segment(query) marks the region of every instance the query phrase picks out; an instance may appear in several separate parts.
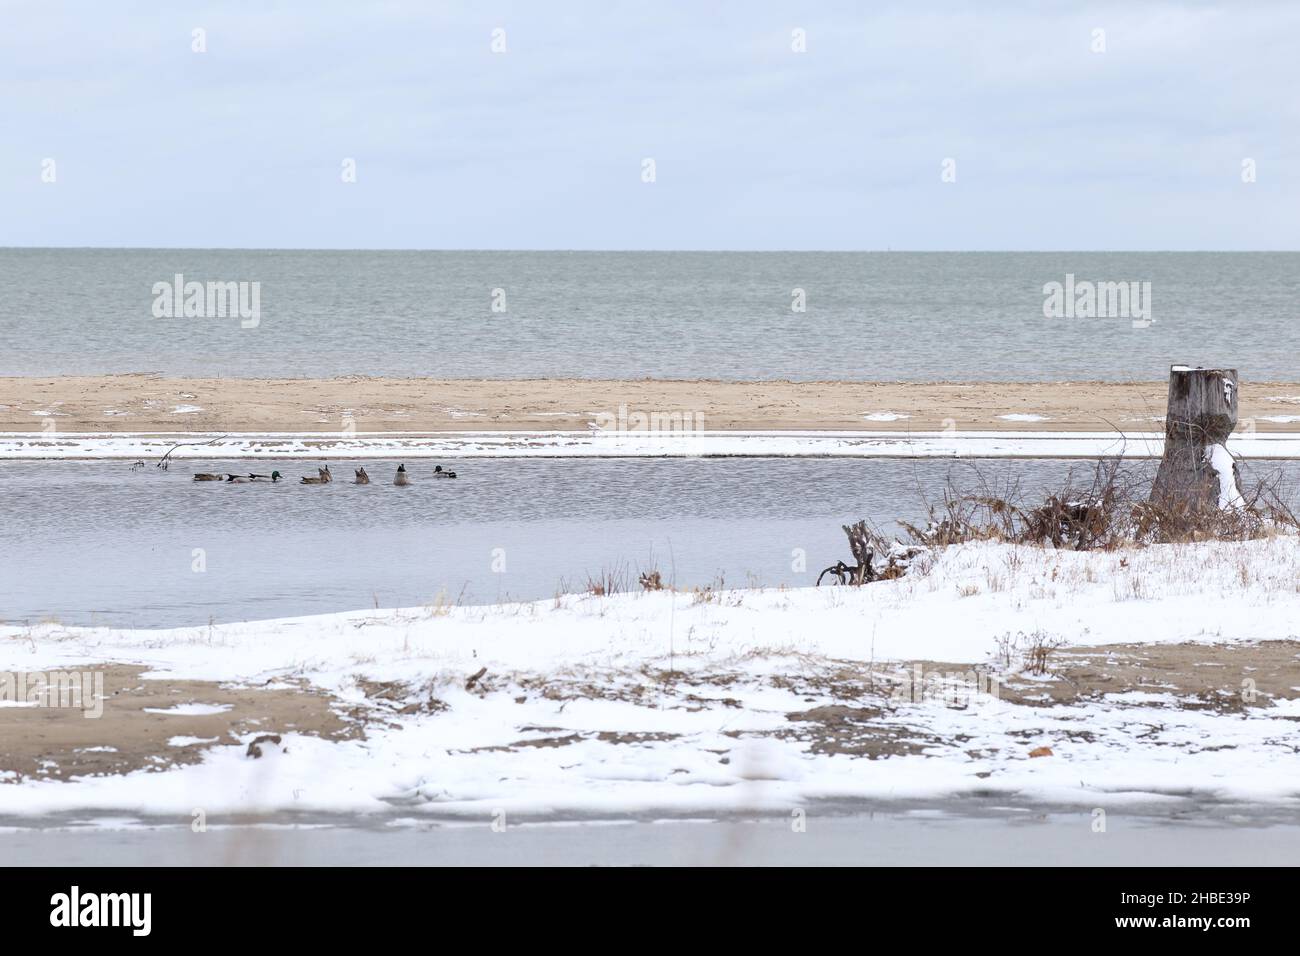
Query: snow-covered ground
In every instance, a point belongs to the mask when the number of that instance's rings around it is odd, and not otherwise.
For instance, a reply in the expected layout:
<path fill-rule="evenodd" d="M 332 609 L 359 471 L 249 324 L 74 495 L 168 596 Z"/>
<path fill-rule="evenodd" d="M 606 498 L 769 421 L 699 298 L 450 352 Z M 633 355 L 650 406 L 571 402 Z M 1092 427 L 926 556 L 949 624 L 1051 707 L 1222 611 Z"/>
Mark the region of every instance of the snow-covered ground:
<path fill-rule="evenodd" d="M 65 432 L 0 432 L 0 459 L 157 459 L 181 442 L 193 443 L 174 450 L 174 459 L 251 458 L 347 458 L 572 457 L 825 456 L 848 457 L 1097 457 L 1159 458 L 1163 451 L 1163 433 L 1143 432 L 964 431 L 743 432 L 739 431 L 618 432 L 586 431 L 521 432 L 251 433 L 226 434 L 193 432 L 100 434 Z M 1292 432 L 1246 432 L 1228 441 L 1229 451 L 1242 458 L 1300 458 L 1300 436 Z"/>
<path fill-rule="evenodd" d="M 0 783 L 0 817 L 84 810 L 178 816 L 287 811 L 486 818 L 497 812 L 524 817 L 645 810 L 712 813 L 741 809 L 789 810 L 820 798 L 926 799 L 996 794 L 1011 800 L 1105 807 L 1152 801 L 1235 800 L 1300 805 L 1300 776 L 1287 771 L 1300 745 L 1300 685 L 1238 705 L 1252 678 L 1255 642 L 1300 640 L 1300 542 L 1279 537 L 1255 542 L 1165 546 L 1111 553 L 1077 553 L 998 544 L 964 545 L 925 557 L 907 578 L 860 587 L 567 595 L 540 602 L 483 607 L 430 606 L 168 630 L 0 626 L 0 672 L 82 668 L 113 662 L 144 664 L 151 680 L 211 680 L 257 687 L 304 679 L 366 717 L 364 737 L 333 741 L 292 733 L 258 760 L 245 754 L 251 734 L 213 744 L 198 764 L 112 776 Z M 1107 645 L 1165 646 L 1193 642 L 1191 672 L 1216 645 L 1247 645 L 1240 667 L 1214 672 L 1212 695 L 1191 699 L 1175 672 L 1147 687 L 1124 686 L 1053 703 L 1046 691 L 1061 682 L 1060 655 Z M 913 694 L 905 677 L 975 672 L 1001 680 L 965 696 Z M 107 687 L 101 744 L 112 746 L 113 687 Z M 1034 648 L 1046 648 L 1045 674 L 1030 673 Z"/>

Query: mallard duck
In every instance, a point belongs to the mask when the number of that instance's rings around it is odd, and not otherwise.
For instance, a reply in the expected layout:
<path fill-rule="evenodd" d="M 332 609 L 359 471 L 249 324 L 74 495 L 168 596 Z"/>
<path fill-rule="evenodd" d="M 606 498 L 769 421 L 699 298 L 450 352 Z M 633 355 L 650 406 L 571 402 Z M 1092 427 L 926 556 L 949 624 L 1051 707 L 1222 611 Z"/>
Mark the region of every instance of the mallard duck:
<path fill-rule="evenodd" d="M 194 481 L 223 481 L 227 479 L 226 474 L 204 473 L 196 473 L 193 478 Z"/>
<path fill-rule="evenodd" d="M 434 470 L 433 477 L 436 478 L 451 478 L 453 479 L 457 477 L 456 473 L 453 471 L 444 471 L 441 465 L 437 465 Z"/>
<path fill-rule="evenodd" d="M 405 486 L 409 485 L 409 479 L 404 464 L 400 464 L 395 475 L 394 482 L 395 486 Z"/>
<path fill-rule="evenodd" d="M 248 479 L 254 482 L 263 481 L 278 482 L 282 477 L 281 473 L 277 470 L 274 470 L 269 476 L 265 475 L 253 474 L 248 475 Z"/>
<path fill-rule="evenodd" d="M 313 478 L 309 477 L 302 477 L 300 482 L 308 484 L 322 484 L 332 482 L 332 477 L 328 465 L 323 468 L 318 468 L 318 477 Z"/>
<path fill-rule="evenodd" d="M 371 482 L 364 468 L 355 469 L 355 484 L 362 485 L 368 484 Z"/>

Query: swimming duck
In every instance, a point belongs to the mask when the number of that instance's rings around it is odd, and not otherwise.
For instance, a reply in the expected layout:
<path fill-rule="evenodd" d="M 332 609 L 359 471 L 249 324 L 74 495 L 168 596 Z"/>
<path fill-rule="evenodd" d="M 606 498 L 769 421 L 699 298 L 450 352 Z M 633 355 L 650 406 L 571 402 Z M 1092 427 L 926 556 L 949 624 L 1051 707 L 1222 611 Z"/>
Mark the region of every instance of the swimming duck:
<path fill-rule="evenodd" d="M 368 484 L 371 482 L 364 468 L 355 469 L 355 484 L 362 485 Z"/>
<path fill-rule="evenodd" d="M 312 484 L 323 484 L 332 482 L 332 477 L 328 465 L 323 468 L 318 468 L 318 477 L 313 478 L 309 477 L 301 477 L 301 483 Z"/>
<path fill-rule="evenodd" d="M 196 473 L 193 478 L 194 481 L 225 481 L 227 476 L 223 474 L 207 473 Z"/>
<path fill-rule="evenodd" d="M 394 484 L 398 486 L 407 486 L 409 483 L 409 479 L 404 464 L 400 464 L 395 475 Z"/>
<path fill-rule="evenodd" d="M 274 470 L 269 476 L 265 475 L 253 474 L 248 475 L 248 479 L 255 482 L 262 481 L 278 482 L 282 477 L 281 473 L 277 470 Z"/>
<path fill-rule="evenodd" d="M 437 465 L 434 470 L 433 477 L 436 478 L 456 478 L 457 476 L 454 471 L 444 471 L 441 465 Z"/>

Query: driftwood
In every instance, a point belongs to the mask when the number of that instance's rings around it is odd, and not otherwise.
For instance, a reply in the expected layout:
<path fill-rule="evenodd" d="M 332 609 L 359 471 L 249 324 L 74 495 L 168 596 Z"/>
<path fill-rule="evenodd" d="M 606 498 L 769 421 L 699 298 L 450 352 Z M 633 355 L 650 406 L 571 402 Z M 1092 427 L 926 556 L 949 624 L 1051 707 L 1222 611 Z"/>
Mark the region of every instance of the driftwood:
<path fill-rule="evenodd" d="M 906 573 L 913 559 L 927 550 L 923 545 L 902 545 L 896 541 L 888 548 L 881 539 L 872 535 L 865 520 L 855 524 L 841 526 L 847 537 L 855 563 L 851 565 L 841 561 L 825 569 L 819 574 L 816 583 L 818 587 L 826 576 L 834 577 L 839 584 L 858 585 L 901 577 Z M 883 550 L 883 566 L 875 563 L 876 554 L 873 545 L 873 539 Z"/>
<path fill-rule="evenodd" d="M 1163 457 L 1150 495 L 1151 504 L 1163 509 L 1192 513 L 1221 508 L 1241 500 L 1239 471 L 1225 444 L 1237 422 L 1238 402 L 1238 377 L 1236 369 L 1209 369 L 1174 366 L 1170 371 Z"/>
<path fill-rule="evenodd" d="M 816 581 L 818 587 L 824 576 L 831 575 L 841 584 L 860 585 L 877 579 L 872 564 L 874 553 L 870 543 L 870 534 L 864 521 L 860 521 L 855 524 L 842 526 L 843 530 L 848 538 L 850 548 L 855 564 L 851 566 L 839 561 L 834 565 L 823 570 Z"/>
<path fill-rule="evenodd" d="M 820 586 L 823 578 L 828 575 L 833 576 L 839 584 L 858 584 L 862 582 L 857 579 L 862 570 L 858 567 L 848 565 L 838 560 L 836 564 L 825 569 L 818 576 L 816 586 Z M 868 565 L 866 580 L 871 580 L 870 573 L 870 568 Z"/>
<path fill-rule="evenodd" d="M 174 444 L 161 458 L 155 466 L 164 470 L 168 470 L 172 453 L 180 447 L 193 446 L 203 446 L 212 444 L 225 439 L 229 435 L 221 435 L 206 441 L 196 442 L 183 442 Z M 141 462 L 137 464 L 144 465 Z"/>

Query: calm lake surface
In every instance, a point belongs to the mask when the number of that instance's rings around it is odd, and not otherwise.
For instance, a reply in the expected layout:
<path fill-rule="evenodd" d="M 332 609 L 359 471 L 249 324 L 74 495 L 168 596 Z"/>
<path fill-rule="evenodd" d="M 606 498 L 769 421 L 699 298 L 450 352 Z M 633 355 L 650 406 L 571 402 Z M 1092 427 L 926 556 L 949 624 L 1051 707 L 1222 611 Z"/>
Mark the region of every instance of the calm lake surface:
<path fill-rule="evenodd" d="M 1295 380 L 1300 349 L 1300 253 L 930 253 L 484 252 L 39 249 L 0 249 L 0 375 L 154 372 L 181 376 L 320 377 L 351 375 L 512 378 L 516 377 L 939 380 L 1164 380 L 1170 362 L 1216 365 L 1229 361 L 1255 380 Z M 1135 330 L 1130 318 L 1044 318 L 1044 285 L 1069 275 L 1088 282 L 1150 282 L 1153 325 Z M 171 282 L 178 273 L 187 281 L 259 283 L 260 322 L 244 329 L 239 318 L 155 318 L 154 283 Z M 791 311 L 795 289 L 803 290 L 806 312 Z"/>
<path fill-rule="evenodd" d="M 1046 812 L 1039 806 L 1002 806 L 982 816 L 966 796 L 912 813 L 902 806 L 882 812 L 856 807 L 853 812 L 830 816 L 815 808 L 815 824 L 792 841 L 789 819 L 630 819 L 513 825 L 506 840 L 487 825 L 376 827 L 373 820 L 348 818 L 310 827 L 211 827 L 201 836 L 184 827 L 148 827 L 98 822 L 69 829 L 36 829 L 29 818 L 4 834 L 7 861 L 16 866 L 273 866 L 601 865 L 605 866 L 760 865 L 924 866 L 929 865 L 1023 866 L 1144 866 L 1156 861 L 1169 866 L 1291 866 L 1300 850 L 1300 829 L 1291 818 L 1272 820 L 1266 807 L 1241 806 L 1237 822 L 1226 821 L 1202 803 L 1193 815 L 1164 808 L 1110 815 L 1107 838 L 1100 840 L 1091 828 L 1092 815 L 1075 811 Z"/>
<path fill-rule="evenodd" d="M 333 462 L 334 484 L 301 486 L 297 476 L 315 472 L 315 462 L 197 461 L 133 472 L 126 462 L 0 462 L 0 619 L 13 623 L 56 618 L 64 623 L 148 627 L 191 625 L 380 607 L 413 606 L 443 600 L 474 603 L 551 598 L 558 589 L 577 591 L 602 570 L 622 569 L 633 587 L 638 570 L 654 566 L 680 586 L 714 583 L 720 576 L 730 586 L 812 585 L 819 569 L 849 556 L 840 525 L 865 517 L 890 530 L 896 519 L 920 521 L 923 497 L 938 498 L 949 477 L 966 490 L 1016 480 L 1027 495 L 1059 490 L 1070 473 L 1088 477 L 1092 466 L 1075 461 L 1041 460 L 736 459 L 566 460 L 483 459 L 451 463 L 461 476 L 455 481 L 434 481 L 429 463 L 412 465 L 413 484 L 404 490 L 390 485 L 394 463 Z M 290 480 L 275 485 L 192 482 L 193 471 L 249 471 L 281 470 Z M 1284 469 L 1293 488 L 1300 462 L 1252 462 L 1244 468 L 1244 479 Z M 374 484 L 350 484 L 353 464 L 366 464 Z M 796 570 L 796 548 L 805 551 L 807 571 Z M 206 570 L 195 571 L 197 548 Z"/>

